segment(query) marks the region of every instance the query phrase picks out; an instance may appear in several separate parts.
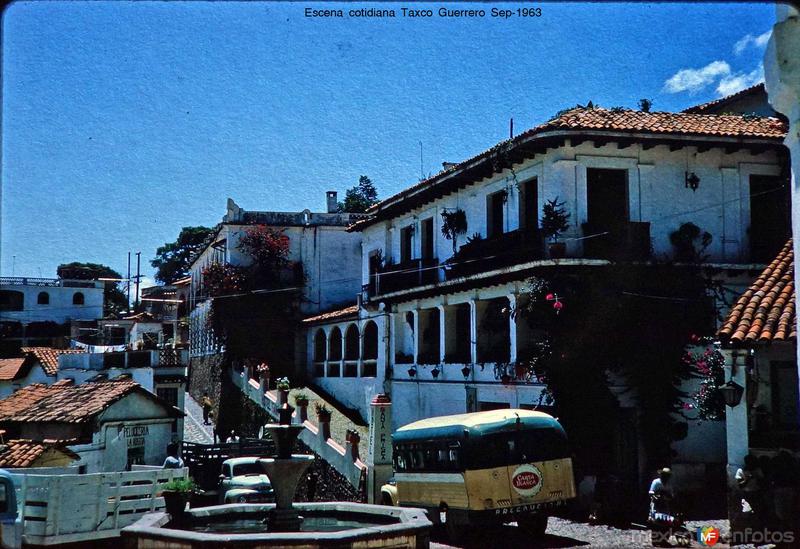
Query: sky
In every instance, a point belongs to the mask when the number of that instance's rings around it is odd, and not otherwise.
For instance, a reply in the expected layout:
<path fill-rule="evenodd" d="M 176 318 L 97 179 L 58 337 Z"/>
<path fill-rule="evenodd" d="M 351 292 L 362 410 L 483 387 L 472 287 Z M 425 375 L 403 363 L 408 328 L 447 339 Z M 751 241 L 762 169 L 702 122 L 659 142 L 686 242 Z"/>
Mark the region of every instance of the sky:
<path fill-rule="evenodd" d="M 0 203 L 0 275 L 55 277 L 57 264 L 73 261 L 105 263 L 125 275 L 127 252 L 141 251 L 143 273 L 152 281 L 151 260 L 158 246 L 175 239 L 182 226 L 218 224 L 229 196 L 246 210 L 324 211 L 326 190 L 338 190 L 341 197 L 365 173 L 375 184 L 385 198 L 440 170 L 442 162 L 461 161 L 508 137 L 510 117 L 517 133 L 547 120 L 561 109 L 584 103 L 635 108 L 640 97 L 652 99 L 654 111 L 678 110 L 734 92 L 763 79 L 763 55 L 775 15 L 771 4 L 541 4 L 541 17 L 491 18 L 491 8 L 513 10 L 533 4 L 364 3 L 112 2 L 16 2 L 4 11 L 2 33 L 2 173 Z M 485 9 L 483 18 L 444 18 L 437 15 L 439 7 Z M 396 9 L 396 18 L 348 18 L 348 10 L 361 8 Z M 305 9 L 344 9 L 344 18 L 305 17 Z M 402 17 L 402 7 L 433 9 L 433 18 Z"/>

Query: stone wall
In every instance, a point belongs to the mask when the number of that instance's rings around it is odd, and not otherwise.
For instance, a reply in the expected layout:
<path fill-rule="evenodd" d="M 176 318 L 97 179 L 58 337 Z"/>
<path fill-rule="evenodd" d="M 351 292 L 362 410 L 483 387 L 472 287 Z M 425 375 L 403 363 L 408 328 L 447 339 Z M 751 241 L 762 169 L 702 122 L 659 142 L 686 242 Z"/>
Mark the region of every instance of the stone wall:
<path fill-rule="evenodd" d="M 208 393 L 214 403 L 214 418 L 220 418 L 220 398 L 222 391 L 221 383 L 222 377 L 222 369 L 226 362 L 223 354 L 214 354 L 210 355 L 192 357 L 190 361 L 189 370 L 189 382 L 188 393 L 200 404 L 204 391 Z"/>
<path fill-rule="evenodd" d="M 315 460 L 309 470 L 317 479 L 315 495 L 312 501 L 346 501 L 367 503 L 365 486 L 360 486 L 357 491 L 338 471 L 302 442 L 298 440 L 297 447 L 297 452 L 315 455 Z M 309 501 L 307 481 L 305 476 L 298 485 L 295 496 L 295 501 Z"/>

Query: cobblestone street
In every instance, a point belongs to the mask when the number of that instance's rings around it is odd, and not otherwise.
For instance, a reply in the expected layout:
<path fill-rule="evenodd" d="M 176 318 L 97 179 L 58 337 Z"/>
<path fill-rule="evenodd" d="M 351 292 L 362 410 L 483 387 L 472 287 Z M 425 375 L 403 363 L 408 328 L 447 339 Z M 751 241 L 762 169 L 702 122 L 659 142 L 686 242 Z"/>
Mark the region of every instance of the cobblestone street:
<path fill-rule="evenodd" d="M 434 534 L 431 546 L 438 549 L 457 548 L 505 548 L 509 547 L 532 548 L 557 548 L 580 547 L 603 548 L 640 548 L 651 547 L 649 531 L 632 528 L 623 529 L 602 525 L 590 525 L 584 522 L 576 522 L 551 516 L 546 536 L 537 542 L 527 537 L 515 526 L 509 525 L 494 529 L 472 531 L 465 535 L 466 541 L 457 545 L 448 544 L 444 539 L 442 534 Z M 693 533 L 700 526 L 712 526 L 720 529 L 723 536 L 728 532 L 728 522 L 724 520 L 712 520 L 708 521 L 689 521 L 686 527 Z M 704 547 L 695 538 L 690 547 Z M 716 543 L 714 548 L 729 548 L 728 544 Z"/>
<path fill-rule="evenodd" d="M 209 444 L 213 443 L 213 436 L 212 425 L 203 425 L 203 418 L 202 407 L 191 396 L 187 391 L 185 398 L 185 406 L 184 411 L 186 414 L 184 421 L 184 440 L 188 442 L 201 443 Z"/>

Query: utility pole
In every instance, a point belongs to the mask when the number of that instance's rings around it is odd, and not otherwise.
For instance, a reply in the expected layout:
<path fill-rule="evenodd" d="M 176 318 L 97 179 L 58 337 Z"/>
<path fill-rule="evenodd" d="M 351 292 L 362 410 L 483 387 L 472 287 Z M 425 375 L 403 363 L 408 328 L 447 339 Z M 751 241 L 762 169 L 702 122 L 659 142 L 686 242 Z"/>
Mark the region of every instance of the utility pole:
<path fill-rule="evenodd" d="M 127 301 L 127 305 L 126 309 L 130 311 L 131 299 L 131 283 L 130 285 L 131 277 L 131 252 L 129 251 L 127 255 L 127 268 L 126 283 Z"/>
<path fill-rule="evenodd" d="M 140 274 L 140 258 L 141 252 L 136 252 L 137 262 L 135 282 L 135 310 L 138 310 L 139 304 L 139 299 L 140 279 L 141 275 Z"/>

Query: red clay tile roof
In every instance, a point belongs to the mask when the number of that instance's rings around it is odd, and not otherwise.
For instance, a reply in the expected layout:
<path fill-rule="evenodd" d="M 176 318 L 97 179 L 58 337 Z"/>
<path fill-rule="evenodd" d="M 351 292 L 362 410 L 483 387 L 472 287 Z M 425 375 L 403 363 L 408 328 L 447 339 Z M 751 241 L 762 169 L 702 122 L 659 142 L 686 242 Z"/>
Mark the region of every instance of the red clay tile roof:
<path fill-rule="evenodd" d="M 85 353 L 84 349 L 58 349 L 47 347 L 23 347 L 21 352 L 31 355 L 40 362 L 47 375 L 52 376 L 56 375 L 58 368 L 58 356 L 62 354 L 68 354 Z"/>
<path fill-rule="evenodd" d="M 311 317 L 306 318 L 301 321 L 304 323 L 310 323 L 348 318 L 357 316 L 358 312 L 358 305 L 355 304 L 348 307 L 328 312 Z"/>
<path fill-rule="evenodd" d="M 742 115 L 717 115 L 659 112 L 646 112 L 631 110 L 622 110 L 614 111 L 601 108 L 586 109 L 575 108 L 533 130 L 538 133 L 552 129 L 607 130 L 629 132 L 641 132 L 663 134 L 703 136 L 783 138 L 787 131 L 787 124 L 778 118 L 762 117 L 750 117 Z"/>
<path fill-rule="evenodd" d="M 45 442 L 38 442 L 25 439 L 7 440 L 4 445 L 0 445 L 0 467 L 5 468 L 23 468 L 31 466 L 46 450 L 55 449 L 67 455 L 73 459 L 79 459 L 78 454 L 64 447 Z"/>
<path fill-rule="evenodd" d="M 51 385 L 35 384 L 22 388 L 0 402 L 0 422 L 40 422 L 83 423 L 88 421 L 118 400 L 135 391 L 139 391 L 153 399 L 157 398 L 130 379 L 91 382 L 75 385 L 70 380 L 63 380 Z M 174 410 L 175 414 L 179 415 L 180 411 Z"/>
<path fill-rule="evenodd" d="M 694 138 L 730 140 L 753 139 L 762 144 L 766 143 L 780 145 L 788 130 L 787 122 L 778 118 L 737 115 L 697 114 L 660 112 L 647 112 L 625 109 L 615 109 L 575 107 L 562 112 L 556 117 L 459 163 L 449 166 L 437 174 L 407 188 L 370 207 L 367 211 L 372 217 L 358 221 L 350 226 L 348 230 L 359 230 L 380 220 L 382 211 L 408 200 L 418 193 L 439 184 L 465 170 L 491 158 L 495 151 L 503 149 L 509 150 L 550 138 L 556 134 L 585 136 L 588 131 L 590 137 L 598 133 L 607 132 L 614 135 L 645 141 L 656 138 L 669 138 L 679 140 Z"/>
<path fill-rule="evenodd" d="M 10 358 L 0 359 L 0 381 L 10 381 L 22 377 L 27 369 L 26 366 L 30 365 L 30 360 L 27 356 L 20 358 Z"/>
<path fill-rule="evenodd" d="M 778 255 L 734 305 L 718 333 L 719 337 L 732 343 L 784 341 L 796 341 L 796 314 L 792 239 L 790 239 Z"/>
<path fill-rule="evenodd" d="M 724 97 L 701 104 L 690 107 L 681 111 L 684 113 L 693 113 L 697 114 L 706 112 L 710 109 L 735 100 L 747 95 L 754 95 L 760 93 L 766 93 L 765 84 L 763 82 L 744 89 Z"/>

